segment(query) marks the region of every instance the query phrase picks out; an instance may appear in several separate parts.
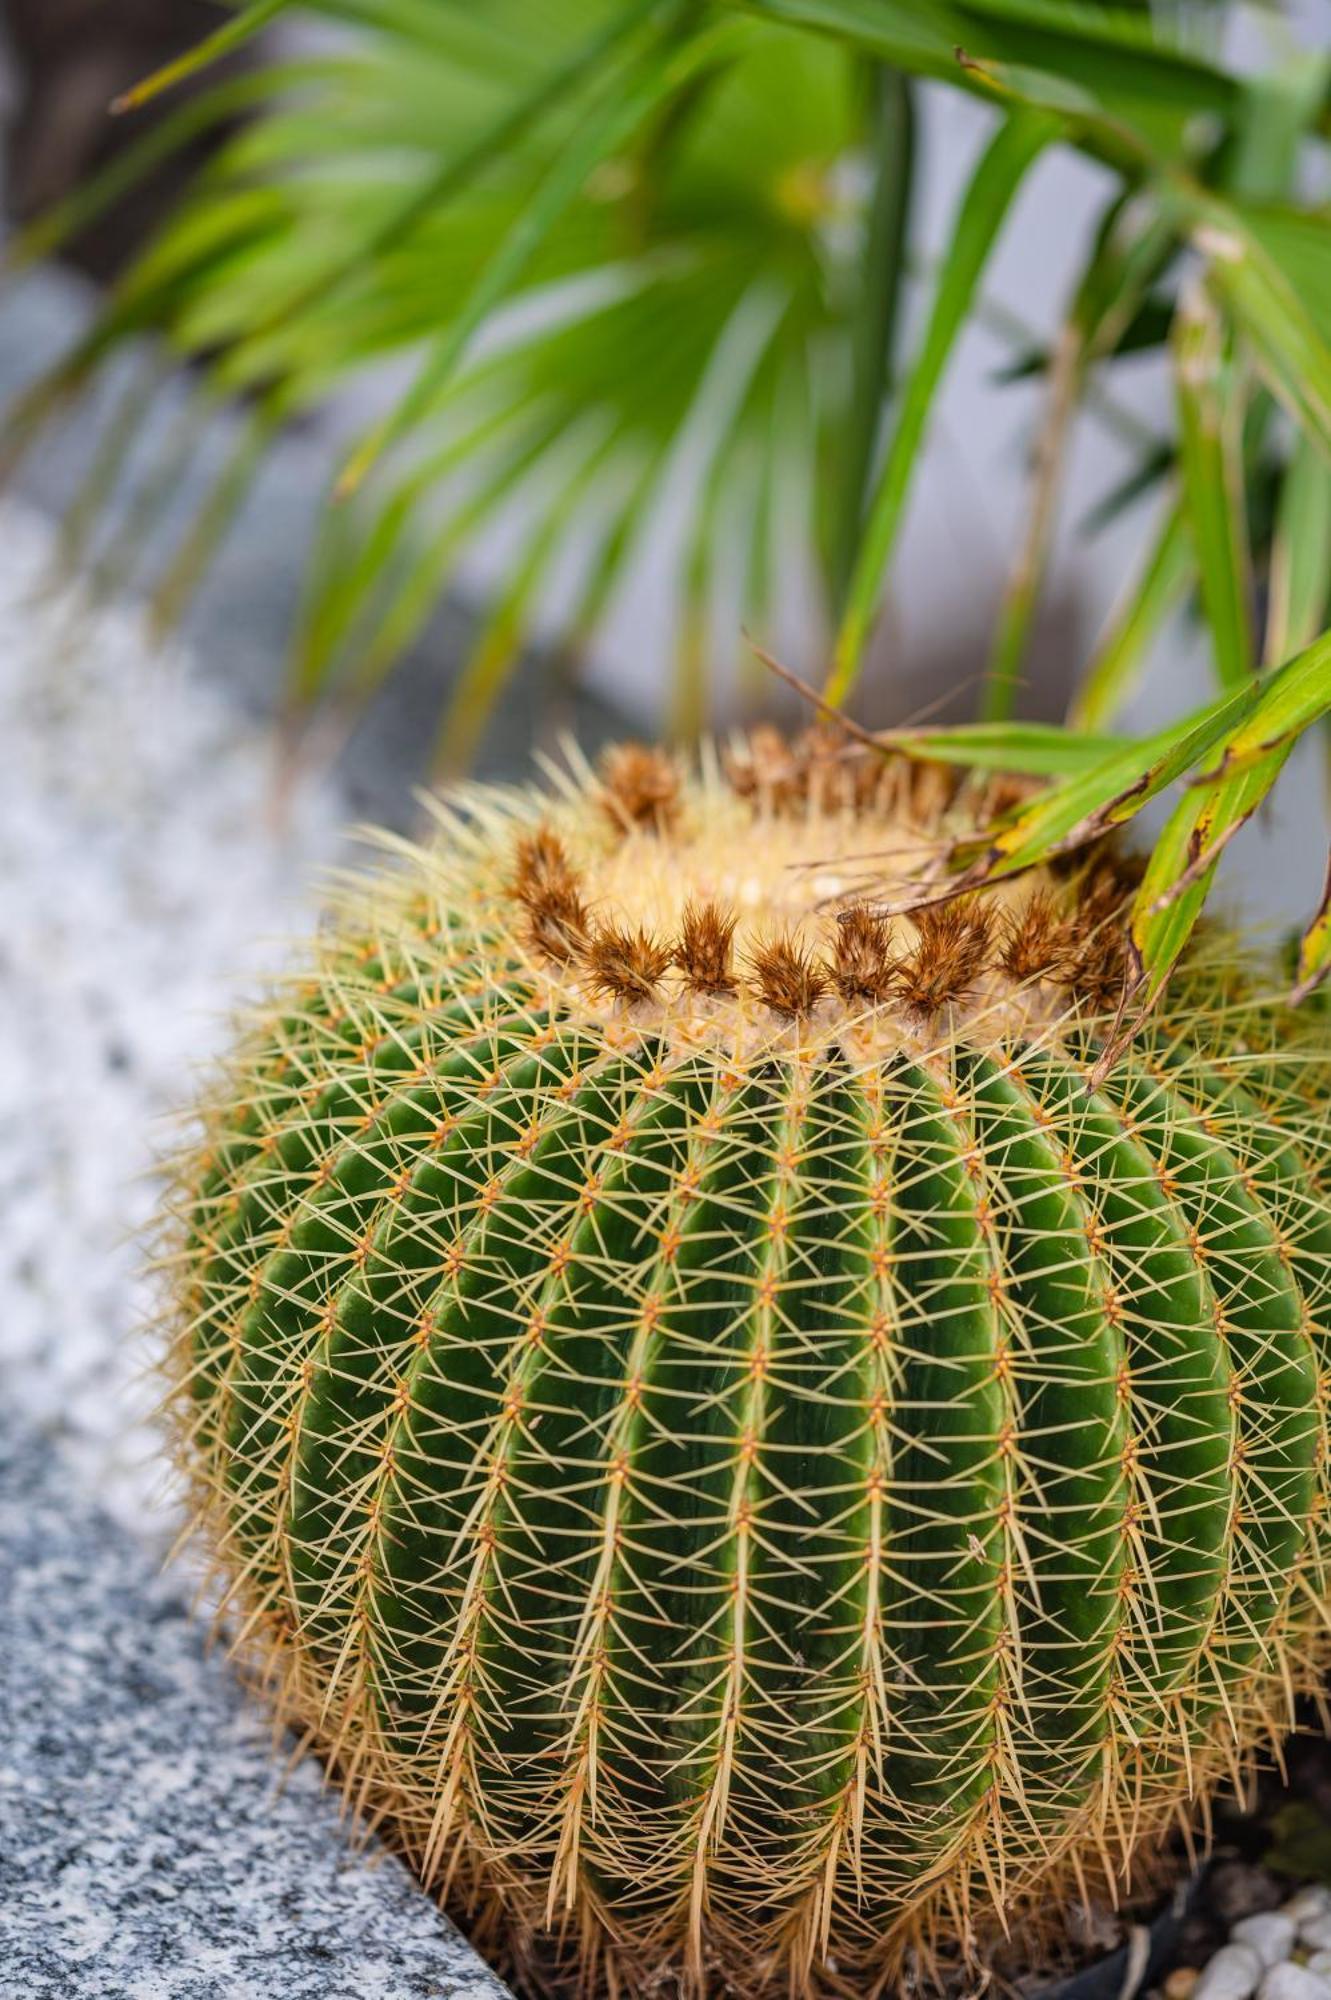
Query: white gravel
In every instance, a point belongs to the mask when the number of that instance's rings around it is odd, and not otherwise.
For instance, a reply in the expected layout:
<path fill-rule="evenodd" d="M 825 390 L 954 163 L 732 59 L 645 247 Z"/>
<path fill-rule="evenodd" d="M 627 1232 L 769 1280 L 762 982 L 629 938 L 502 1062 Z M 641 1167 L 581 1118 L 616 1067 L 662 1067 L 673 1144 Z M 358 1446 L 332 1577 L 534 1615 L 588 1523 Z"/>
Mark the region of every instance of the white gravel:
<path fill-rule="evenodd" d="M 1289 1918 L 1300 1927 L 1331 1912 L 1331 1890 L 1320 1884 L 1313 1884 L 1299 1890 L 1281 1906 L 1281 1913 Z"/>
<path fill-rule="evenodd" d="M 1308 1967 L 1290 1962 L 1283 1962 L 1272 1967 L 1266 1974 L 1259 1989 L 1259 2000 L 1331 2000 L 1331 1985 Z"/>
<path fill-rule="evenodd" d="M 91 609 L 76 591 L 51 588 L 51 529 L 37 516 L 9 505 L 0 510 L 0 1094 L 0 1380 L 18 1413 L 56 1435 L 102 1500 L 141 1529 L 163 1530 L 165 1499 L 150 1417 L 155 1397 L 137 1334 L 148 1308 L 135 1234 L 152 1208 L 151 1161 L 199 1063 L 215 1049 L 235 1001 L 311 920 L 313 880 L 338 851 L 339 808 L 331 782 L 310 781 L 280 828 L 275 824 L 271 740 L 194 672 L 181 652 L 152 653 L 133 608 Z"/>
<path fill-rule="evenodd" d="M 1248 1944 L 1231 1942 L 1221 1947 L 1202 1970 L 1192 1993 L 1192 2000 L 1246 2000 L 1255 1990 L 1263 1971 L 1262 1961 L 1254 1948 Z"/>
<path fill-rule="evenodd" d="M 1279 1912 L 1261 1912 L 1242 1919 L 1231 1927 L 1230 1936 L 1232 1941 L 1249 1945 L 1256 1951 L 1264 1967 L 1270 1968 L 1288 1959 L 1296 1941 L 1296 1924 L 1292 1918 Z"/>
<path fill-rule="evenodd" d="M 1197 1973 L 1180 1967 L 1166 1979 L 1162 1992 L 1153 1989 L 1147 2000 L 1251 2000 L 1331 2000 L 1331 1908 L 1331 1888 L 1312 1884 L 1289 1897 L 1281 1908 L 1243 1915 L 1230 1925 L 1228 1940 Z"/>

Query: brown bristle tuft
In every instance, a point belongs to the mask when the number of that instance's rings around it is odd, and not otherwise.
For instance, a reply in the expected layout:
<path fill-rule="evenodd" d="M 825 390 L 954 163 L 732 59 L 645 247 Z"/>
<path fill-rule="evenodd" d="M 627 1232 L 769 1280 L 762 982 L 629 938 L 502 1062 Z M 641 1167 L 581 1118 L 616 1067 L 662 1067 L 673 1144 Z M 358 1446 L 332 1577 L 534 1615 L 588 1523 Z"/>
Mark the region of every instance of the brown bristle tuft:
<path fill-rule="evenodd" d="M 1076 998 L 1095 1014 L 1106 1013 L 1116 1009 L 1124 993 L 1128 975 L 1127 937 L 1122 917 L 1116 914 L 1090 916 L 1083 910 L 1069 927 L 1071 935 L 1065 965 L 1060 974 L 1061 981 Z"/>
<path fill-rule="evenodd" d="M 575 872 L 562 839 L 549 825 L 543 825 L 520 837 L 516 847 L 513 892 L 523 903 L 554 880 L 575 880 Z"/>
<path fill-rule="evenodd" d="M 977 816 L 981 822 L 993 821 L 1017 810 L 1028 802 L 1041 788 L 1038 781 L 1018 774 L 999 773 L 988 779 L 979 802 Z"/>
<path fill-rule="evenodd" d="M 791 755 L 800 774 L 800 795 L 815 811 L 863 810 L 874 803 L 883 776 L 886 759 L 867 750 L 865 746 L 848 740 L 842 732 L 827 724 L 812 726 L 797 737 L 791 747 Z"/>
<path fill-rule="evenodd" d="M 640 928 L 635 930 L 611 925 L 597 925 L 587 945 L 584 960 L 588 981 L 594 991 L 606 997 L 629 1002 L 651 999 L 671 960 L 670 948 Z"/>
<path fill-rule="evenodd" d="M 719 995 L 733 992 L 735 987 L 732 959 L 733 938 L 738 917 L 713 901 L 700 904 L 688 903 L 684 909 L 679 937 L 673 948 L 672 957 L 689 988 L 697 993 Z"/>
<path fill-rule="evenodd" d="M 585 951 L 587 940 L 587 913 L 580 879 L 559 836 L 547 825 L 521 837 L 517 845 L 513 893 L 528 914 L 527 934 L 532 945 L 546 957 L 565 964 Z"/>
<path fill-rule="evenodd" d="M 802 800 L 807 790 L 807 770 L 801 757 L 778 729 L 771 724 L 762 724 L 751 730 L 740 744 L 723 751 L 722 766 L 727 780 L 738 795 L 773 810 L 782 810 Z"/>
<path fill-rule="evenodd" d="M 914 951 L 896 967 L 896 986 L 907 1007 L 929 1018 L 944 1005 L 968 996 L 989 958 L 994 924 L 991 909 L 974 898 L 959 898 L 948 903 L 925 908 L 913 914 L 918 934 Z"/>
<path fill-rule="evenodd" d="M 1144 876 L 1146 863 L 1143 857 L 1123 847 L 1119 833 L 1113 829 L 1084 845 L 1050 855 L 1045 865 L 1051 874 L 1064 879 L 1079 877 L 1083 897 L 1094 882 L 1099 897 L 1106 905 L 1115 900 L 1121 901 L 1137 887 Z"/>
<path fill-rule="evenodd" d="M 928 829 L 935 829 L 955 798 L 962 780 L 961 775 L 952 767 L 934 761 L 913 761 L 910 770 L 908 793 L 909 810 L 917 826 Z"/>
<path fill-rule="evenodd" d="M 826 979 L 815 958 L 790 935 L 786 934 L 763 942 L 754 949 L 749 962 L 756 996 L 774 1012 L 789 1020 L 811 1014 L 826 991 Z"/>
<path fill-rule="evenodd" d="M 524 901 L 528 916 L 528 937 L 537 950 L 556 962 L 568 963 L 585 951 L 587 939 L 587 915 L 585 903 L 576 879 L 551 883 Z"/>
<path fill-rule="evenodd" d="M 800 794 L 803 800 L 816 810 L 825 810 L 842 800 L 844 783 L 853 783 L 845 765 L 845 739 L 829 726 L 816 724 L 800 732 L 791 745 L 791 753 L 800 774 Z"/>
<path fill-rule="evenodd" d="M 859 1001 L 880 1002 L 888 997 L 895 982 L 895 963 L 890 947 L 890 928 L 885 920 L 861 905 L 842 913 L 838 920 L 834 951 L 828 967 L 833 985 L 844 1002 L 851 1004 Z"/>
<path fill-rule="evenodd" d="M 888 809 L 888 802 L 894 795 L 897 783 L 895 766 L 900 760 L 893 757 L 877 757 L 867 753 L 852 769 L 855 786 L 854 804 L 857 811 L 864 813 L 883 812 Z"/>
<path fill-rule="evenodd" d="M 606 812 L 620 831 L 628 832 L 637 827 L 663 833 L 673 824 L 679 808 L 680 774 L 674 762 L 664 750 L 632 741 L 608 747 L 601 760 L 602 796 Z"/>
<path fill-rule="evenodd" d="M 894 768 L 897 759 L 850 741 L 835 727 L 817 724 L 789 740 L 771 724 L 755 727 L 740 746 L 723 752 L 722 765 L 732 790 L 769 810 L 780 814 L 809 806 L 818 811 L 846 809 L 861 813 L 881 804 L 896 782 Z"/>
<path fill-rule="evenodd" d="M 1097 854 L 1078 887 L 1077 893 L 1079 909 L 1096 922 L 1113 915 L 1134 895 L 1145 873 L 1145 863 L 1140 857 L 1112 848 L 1106 848 Z"/>
<path fill-rule="evenodd" d="M 1038 891 L 1020 910 L 1004 912 L 998 944 L 998 964 L 1013 980 L 1023 983 L 1056 975 L 1067 963 L 1070 946 L 1070 924 L 1061 914 L 1055 898 L 1047 891 Z"/>

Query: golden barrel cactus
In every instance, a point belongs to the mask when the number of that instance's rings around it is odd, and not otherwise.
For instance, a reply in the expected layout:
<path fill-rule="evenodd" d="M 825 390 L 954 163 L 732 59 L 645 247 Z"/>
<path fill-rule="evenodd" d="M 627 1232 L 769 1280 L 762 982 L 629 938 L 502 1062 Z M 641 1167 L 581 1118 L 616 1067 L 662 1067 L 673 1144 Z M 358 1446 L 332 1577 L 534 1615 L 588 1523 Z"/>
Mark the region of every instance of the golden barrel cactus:
<path fill-rule="evenodd" d="M 1261 979 L 1218 937 L 1185 969 L 1150 1030 L 1105 1075 L 1096 1055 L 1122 985 L 1129 863 L 1100 847 L 975 898 L 904 911 L 942 843 L 1002 805 L 986 780 L 762 738 L 684 778 L 661 754 L 626 748 L 537 794 L 476 789 L 439 808 L 437 835 L 347 891 L 309 969 L 244 1035 L 176 1177 L 169 1224 L 177 1439 L 239 1641 L 359 1804 L 529 1980 L 629 1989 L 866 1992 L 985 1953 L 1002 1926 L 1132 1883 L 1145 1857 L 1274 1731 L 1326 1661 L 1325 1398 L 1331 1258 L 1325 1028 L 1261 1000 Z"/>

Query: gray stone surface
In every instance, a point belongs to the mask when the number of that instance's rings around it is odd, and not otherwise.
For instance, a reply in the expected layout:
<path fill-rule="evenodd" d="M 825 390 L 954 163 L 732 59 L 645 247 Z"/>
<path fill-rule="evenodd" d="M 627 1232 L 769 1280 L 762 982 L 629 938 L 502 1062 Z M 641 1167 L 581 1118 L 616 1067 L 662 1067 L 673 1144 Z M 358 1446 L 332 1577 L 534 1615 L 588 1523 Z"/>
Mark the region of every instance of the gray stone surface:
<path fill-rule="evenodd" d="M 502 2000 L 505 1991 L 395 1859 L 349 1849 L 336 1798 L 322 1789 L 318 1766 L 306 1757 L 279 1790 L 267 1719 L 244 1697 L 221 1655 L 208 1653 L 177 1579 L 163 1579 L 118 1524 L 75 1495 L 59 1459 L 39 1434 L 0 1431 L 0 1994 L 34 2000 Z"/>

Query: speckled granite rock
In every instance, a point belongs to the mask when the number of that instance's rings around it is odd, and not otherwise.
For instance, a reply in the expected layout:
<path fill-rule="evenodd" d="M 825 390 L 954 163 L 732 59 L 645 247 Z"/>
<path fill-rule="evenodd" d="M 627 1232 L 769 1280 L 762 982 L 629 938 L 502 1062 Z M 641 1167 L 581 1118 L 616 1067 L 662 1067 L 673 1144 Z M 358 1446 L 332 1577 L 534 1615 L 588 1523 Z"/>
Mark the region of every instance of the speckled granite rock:
<path fill-rule="evenodd" d="M 278 1792 L 267 1721 L 242 1695 L 223 1659 L 209 1656 L 177 1580 L 162 1580 L 120 1527 L 70 1492 L 70 1479 L 44 1438 L 0 1433 L 0 1994 L 31 2000 L 431 2000 L 503 2000 L 505 1991 L 395 1859 L 351 1852 L 315 1762 L 303 1760 Z"/>

